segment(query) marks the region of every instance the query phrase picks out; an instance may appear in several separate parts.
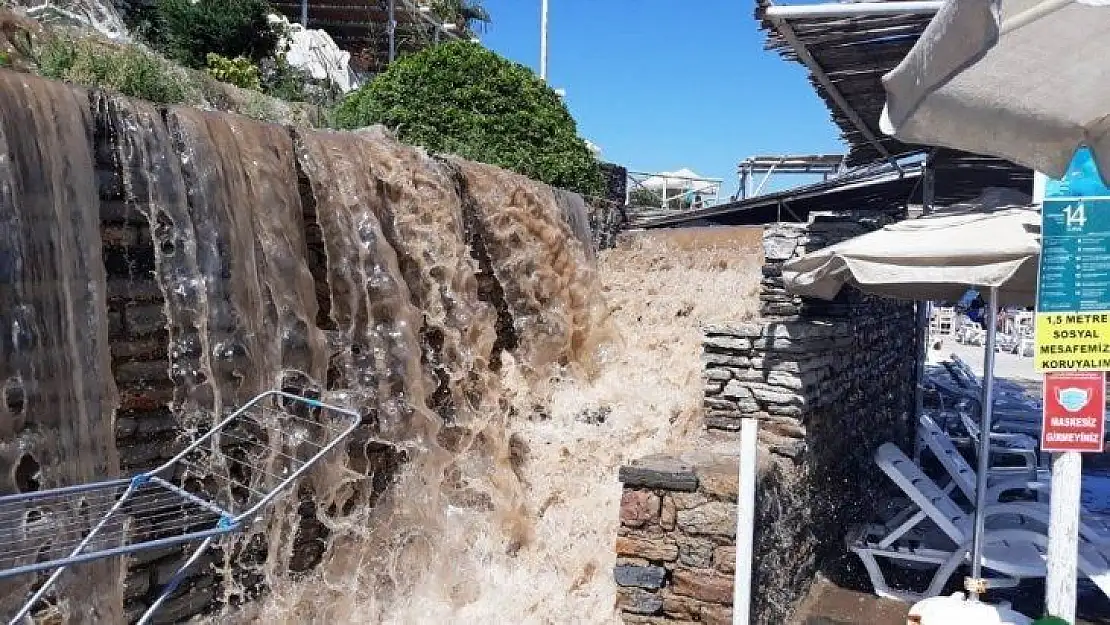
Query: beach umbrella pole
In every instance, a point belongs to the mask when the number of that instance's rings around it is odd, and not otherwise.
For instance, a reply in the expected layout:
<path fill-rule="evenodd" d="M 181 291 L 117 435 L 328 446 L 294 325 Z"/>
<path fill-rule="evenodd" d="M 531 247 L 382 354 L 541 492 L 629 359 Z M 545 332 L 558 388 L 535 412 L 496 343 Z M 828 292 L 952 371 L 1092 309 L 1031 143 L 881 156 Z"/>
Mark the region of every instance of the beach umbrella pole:
<path fill-rule="evenodd" d="M 990 436 L 992 428 L 992 421 L 994 386 L 994 370 L 998 307 L 998 288 L 993 286 L 989 290 L 984 314 L 987 321 L 980 416 L 980 427 L 974 527 L 971 560 L 971 575 L 965 585 L 972 599 L 976 601 L 986 588 L 981 575 L 981 566 L 985 529 L 985 514 L 987 507 L 987 486 L 990 463 Z"/>

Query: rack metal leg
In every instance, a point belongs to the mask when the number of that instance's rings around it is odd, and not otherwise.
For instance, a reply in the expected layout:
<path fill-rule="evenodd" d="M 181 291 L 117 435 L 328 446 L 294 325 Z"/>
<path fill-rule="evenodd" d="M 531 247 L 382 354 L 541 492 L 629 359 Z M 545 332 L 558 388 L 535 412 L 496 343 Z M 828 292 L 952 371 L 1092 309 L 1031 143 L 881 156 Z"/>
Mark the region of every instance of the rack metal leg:
<path fill-rule="evenodd" d="M 190 558 L 178 569 L 170 580 L 162 590 L 159 596 L 154 603 L 150 606 L 139 620 L 137 625 L 147 625 L 155 613 L 184 580 L 188 569 L 196 562 L 209 546 L 213 540 L 213 537 L 209 537 L 202 542 Z"/>

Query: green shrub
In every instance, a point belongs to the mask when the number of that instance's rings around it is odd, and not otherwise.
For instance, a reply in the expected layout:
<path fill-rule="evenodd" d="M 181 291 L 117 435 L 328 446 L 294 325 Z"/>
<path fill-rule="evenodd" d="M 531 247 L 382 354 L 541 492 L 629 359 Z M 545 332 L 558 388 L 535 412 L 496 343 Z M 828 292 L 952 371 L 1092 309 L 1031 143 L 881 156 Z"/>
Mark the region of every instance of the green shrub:
<path fill-rule="evenodd" d="M 36 47 L 36 63 L 41 74 L 45 77 L 69 81 L 88 87 L 109 89 L 130 96 L 161 104 L 180 103 L 186 98 L 183 76 L 156 57 L 132 48 L 118 48 L 101 44 L 85 39 L 72 40 L 61 38 L 53 38 Z"/>
<path fill-rule="evenodd" d="M 260 95 L 250 98 L 240 110 L 240 114 L 253 119 L 261 121 L 268 121 L 276 118 L 277 116 L 270 101 Z"/>
<path fill-rule="evenodd" d="M 338 87 L 329 79 L 316 79 L 306 70 L 289 65 L 285 53 L 281 51 L 271 59 L 266 59 L 260 64 L 261 74 L 261 89 L 266 95 L 289 102 L 304 102 L 326 108 L 332 108 L 342 94 Z"/>
<path fill-rule="evenodd" d="M 4 51 L 0 51 L 0 67 L 10 67 L 11 63 L 10 55 Z"/>
<path fill-rule="evenodd" d="M 207 73 L 216 79 L 245 89 L 260 91 L 261 87 L 259 68 L 248 59 L 241 57 L 230 59 L 214 53 L 207 53 Z"/>
<path fill-rule="evenodd" d="M 203 69 L 207 66 L 207 54 L 214 53 L 229 59 L 243 57 L 256 63 L 273 54 L 282 34 L 277 26 L 268 22 L 267 15 L 273 11 L 265 0 L 158 0 L 153 4 L 135 12 L 129 26 L 156 49 L 175 61 L 192 68 Z"/>
<path fill-rule="evenodd" d="M 367 85 L 349 95 L 335 110 L 333 120 L 338 127 L 351 129 L 379 123 L 393 129 L 401 139 L 436 152 L 453 153 L 466 158 L 497 165 L 556 186 L 592 195 L 600 194 L 602 182 L 599 166 L 583 139 L 578 136 L 575 122 L 558 95 L 526 67 L 509 61 L 476 44 L 458 41 L 421 51 L 396 61 Z"/>

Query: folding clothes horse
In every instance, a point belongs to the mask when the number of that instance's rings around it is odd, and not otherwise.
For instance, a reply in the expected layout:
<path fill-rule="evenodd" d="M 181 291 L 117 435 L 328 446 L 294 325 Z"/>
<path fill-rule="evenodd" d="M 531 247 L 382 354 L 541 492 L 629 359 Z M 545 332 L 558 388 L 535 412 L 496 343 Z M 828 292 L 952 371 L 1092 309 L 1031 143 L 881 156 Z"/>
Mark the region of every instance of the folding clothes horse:
<path fill-rule="evenodd" d="M 53 573 L 9 621 L 14 624 L 26 617 L 68 567 L 88 561 L 201 540 L 190 558 L 180 567 L 138 623 L 146 623 L 183 580 L 188 569 L 217 537 L 240 531 L 256 520 L 260 512 L 319 460 L 350 435 L 362 420 L 357 412 L 280 391 L 268 391 L 257 396 L 209 428 L 179 454 L 155 470 L 127 478 L 0 497 L 0 579 L 53 569 Z"/>

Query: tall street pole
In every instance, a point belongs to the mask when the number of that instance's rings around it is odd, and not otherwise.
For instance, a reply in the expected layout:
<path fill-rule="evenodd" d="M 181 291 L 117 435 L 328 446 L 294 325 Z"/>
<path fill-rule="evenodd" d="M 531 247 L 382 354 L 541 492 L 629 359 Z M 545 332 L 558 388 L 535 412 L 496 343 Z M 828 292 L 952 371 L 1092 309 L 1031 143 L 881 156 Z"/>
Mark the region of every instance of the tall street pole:
<path fill-rule="evenodd" d="M 540 78 L 546 81 L 547 77 L 548 41 L 548 8 L 549 0 L 541 0 L 541 10 L 540 57 Z"/>
<path fill-rule="evenodd" d="M 390 64 L 396 59 L 396 29 L 395 0 L 388 0 L 388 22 L 387 26 L 388 36 L 388 60 Z"/>

